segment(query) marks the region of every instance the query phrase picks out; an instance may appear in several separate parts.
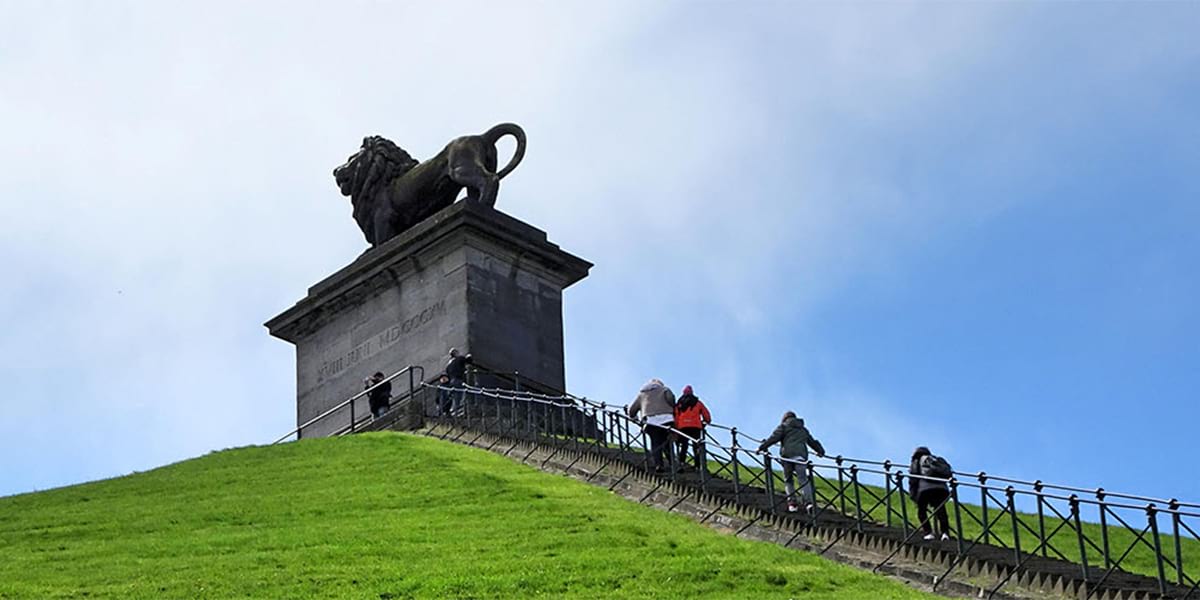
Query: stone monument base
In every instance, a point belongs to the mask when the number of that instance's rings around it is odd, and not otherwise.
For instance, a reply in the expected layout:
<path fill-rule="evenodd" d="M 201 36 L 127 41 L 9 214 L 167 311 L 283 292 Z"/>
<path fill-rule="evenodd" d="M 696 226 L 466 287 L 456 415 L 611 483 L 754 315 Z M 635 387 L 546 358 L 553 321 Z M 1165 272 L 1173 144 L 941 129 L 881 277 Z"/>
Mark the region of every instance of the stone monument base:
<path fill-rule="evenodd" d="M 419 367 L 419 376 L 428 382 L 442 372 L 451 346 L 472 354 L 485 373 L 518 373 L 527 386 L 547 390 L 565 390 L 562 317 L 562 290 L 585 277 L 592 264 L 549 243 L 544 232 L 496 210 L 461 200 L 372 250 L 309 289 L 306 297 L 265 324 L 271 334 L 296 346 L 297 427 L 362 391 L 364 379 L 377 371 L 390 375 L 409 365 Z M 332 415 L 304 429 L 300 437 L 324 436 L 349 425 L 349 411 L 344 415 Z M 393 381 L 393 396 L 408 393 L 408 375 Z M 355 408 L 358 416 L 369 414 L 365 397 Z M 506 377 L 492 376 L 487 383 L 501 386 Z"/>

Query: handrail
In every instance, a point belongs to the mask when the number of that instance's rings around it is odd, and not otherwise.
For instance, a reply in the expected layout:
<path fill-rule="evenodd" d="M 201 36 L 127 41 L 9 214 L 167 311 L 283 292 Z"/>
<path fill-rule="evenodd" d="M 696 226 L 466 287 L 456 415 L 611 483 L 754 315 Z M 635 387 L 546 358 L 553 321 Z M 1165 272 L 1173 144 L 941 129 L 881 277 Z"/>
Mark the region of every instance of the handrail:
<path fill-rule="evenodd" d="M 934 511 L 953 511 L 954 525 L 948 526 L 955 534 L 941 549 L 953 544 L 957 557 L 936 581 L 941 582 L 981 545 L 991 548 L 985 555 L 995 561 L 998 550 L 1010 552 L 1003 576 L 988 593 L 990 598 L 1022 569 L 1036 568 L 1039 560 L 1060 560 L 1076 564 L 1090 597 L 1105 587 L 1132 585 L 1126 577 L 1109 577 L 1121 568 L 1132 569 L 1157 582 L 1161 596 L 1200 598 L 1200 576 L 1193 561 L 1185 562 L 1182 542 L 1186 539 L 1189 558 L 1200 546 L 1197 523 L 1184 519 L 1200 519 L 1195 504 L 1093 490 L 959 472 L 945 479 L 909 472 L 909 462 L 876 461 L 842 456 L 825 456 L 826 462 L 779 457 L 753 446 L 739 446 L 739 441 L 760 441 L 731 427 L 712 423 L 711 430 L 729 432 L 729 444 L 715 438 L 706 427 L 702 439 L 692 438 L 672 426 L 666 429 L 695 443 L 700 488 L 719 479 L 736 502 L 750 502 L 760 508 L 764 492 L 770 514 L 778 514 L 779 500 L 774 488 L 780 475 L 774 463 L 799 465 L 804 496 L 818 506 L 804 517 L 813 522 L 827 514 L 838 515 L 840 532 L 825 550 L 838 543 L 850 531 L 899 522 L 906 544 L 928 523 L 910 521 L 908 494 L 903 492 L 904 479 L 939 482 L 948 488 L 948 497 Z M 652 449 L 644 430 L 648 420 L 630 418 L 622 407 L 579 397 L 467 385 L 459 388 L 425 384 L 430 389 L 465 392 L 463 401 L 476 408 L 438 418 L 462 419 L 467 426 L 484 430 L 507 428 L 502 435 L 524 427 L 522 435 L 535 435 L 547 443 L 573 445 L 632 454 L 624 460 L 642 460 L 649 469 Z M 1145 564 L 1130 566 L 1131 556 L 1152 553 L 1157 573 L 1147 573 Z M 667 451 L 672 479 L 682 472 L 673 450 Z M 960 494 L 972 490 L 978 494 L 978 504 L 968 504 Z M 543 408 L 516 412 L 517 401 Z M 881 485 L 864 483 L 865 477 L 880 477 Z M 493 398 L 492 404 L 478 404 L 481 398 Z M 580 413 L 568 421 L 566 410 Z M 895 557 L 895 552 L 876 567 L 881 567 Z M 1087 528 L 1083 522 L 1085 508 L 1088 515 Z"/>
<path fill-rule="evenodd" d="M 371 386 L 343 401 L 285 434 L 274 441 L 272 445 L 280 443 L 294 435 L 298 436 L 300 432 L 348 405 L 353 409 L 353 402 L 367 395 L 382 384 L 390 382 L 401 375 L 408 374 L 410 381 L 408 396 L 412 396 L 418 386 L 414 382 L 415 373 L 421 373 L 417 381 L 424 378 L 424 368 L 417 365 L 409 365 Z M 355 425 L 352 409 L 351 420 L 351 430 Z"/>
<path fill-rule="evenodd" d="M 1200 509 L 1200 503 L 1182 502 L 1176 499 L 1164 499 L 1123 493 L 1109 492 L 1101 488 L 1088 489 L 1047 483 L 1042 481 L 1026 481 L 978 472 L 968 472 L 955 470 L 952 474 L 960 479 L 986 477 L 986 479 L 1030 486 L 1035 486 L 1079 493 L 1099 493 L 1104 496 L 1167 505 L 1173 504 L 1177 506 Z M 608 410 L 617 412 L 614 405 L 596 402 L 585 397 L 580 397 L 565 393 L 555 396 L 526 391 L 521 391 L 522 395 L 539 397 L 545 399 L 567 399 L 577 402 L 581 402 L 596 408 L 604 407 Z M 844 462 L 852 464 L 871 464 L 881 466 L 909 466 L 909 461 L 902 462 L 889 460 L 881 461 L 841 456 Z M 707 426 L 735 433 L 746 439 L 759 443 L 765 440 L 745 433 L 736 427 L 713 422 Z M 502 388 L 488 388 L 469 386 L 480 392 L 512 392 Z M 507 373 L 481 368 L 489 374 L 503 376 Z M 739 452 L 747 452 L 745 448 L 739 448 Z"/>

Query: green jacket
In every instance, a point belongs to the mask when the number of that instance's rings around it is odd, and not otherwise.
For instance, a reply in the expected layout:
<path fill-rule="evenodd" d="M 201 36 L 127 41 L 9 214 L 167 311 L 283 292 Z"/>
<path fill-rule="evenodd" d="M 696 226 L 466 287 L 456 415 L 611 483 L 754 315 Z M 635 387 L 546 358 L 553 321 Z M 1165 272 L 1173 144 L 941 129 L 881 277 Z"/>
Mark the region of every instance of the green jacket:
<path fill-rule="evenodd" d="M 824 456 L 825 452 L 821 443 L 812 436 L 805 426 L 803 420 L 793 417 L 780 424 L 774 431 L 759 447 L 759 451 L 765 451 L 771 445 L 781 442 L 781 457 L 808 460 L 808 448 L 812 448 L 819 456 Z"/>

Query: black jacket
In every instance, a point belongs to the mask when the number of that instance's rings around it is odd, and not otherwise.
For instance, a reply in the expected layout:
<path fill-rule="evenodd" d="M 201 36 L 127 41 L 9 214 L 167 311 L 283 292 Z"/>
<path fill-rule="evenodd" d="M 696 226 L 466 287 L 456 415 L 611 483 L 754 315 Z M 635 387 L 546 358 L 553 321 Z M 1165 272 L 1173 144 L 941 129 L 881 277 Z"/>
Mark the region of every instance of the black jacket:
<path fill-rule="evenodd" d="M 448 362 L 445 368 L 445 374 L 453 380 L 465 380 L 466 370 L 467 365 L 473 363 L 473 358 L 469 355 L 461 355 L 451 358 Z"/>
<path fill-rule="evenodd" d="M 373 408 L 387 405 L 391 395 L 391 381 L 386 381 L 372 389 L 368 393 L 368 399 L 369 405 Z"/>

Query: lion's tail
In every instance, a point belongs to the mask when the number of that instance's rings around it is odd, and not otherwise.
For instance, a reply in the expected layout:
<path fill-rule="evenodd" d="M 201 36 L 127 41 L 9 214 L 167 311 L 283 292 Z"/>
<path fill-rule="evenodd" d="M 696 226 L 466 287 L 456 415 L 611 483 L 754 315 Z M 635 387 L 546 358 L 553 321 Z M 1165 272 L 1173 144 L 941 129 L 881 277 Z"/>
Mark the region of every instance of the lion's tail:
<path fill-rule="evenodd" d="M 512 158 L 506 166 L 497 173 L 497 178 L 503 178 L 515 168 L 522 160 L 525 152 L 526 144 L 526 138 L 525 133 L 521 127 L 512 123 L 502 123 L 493 127 L 481 136 L 489 143 L 493 145 L 502 137 L 506 135 L 510 135 L 514 137 L 516 141 L 516 149 Z"/>

